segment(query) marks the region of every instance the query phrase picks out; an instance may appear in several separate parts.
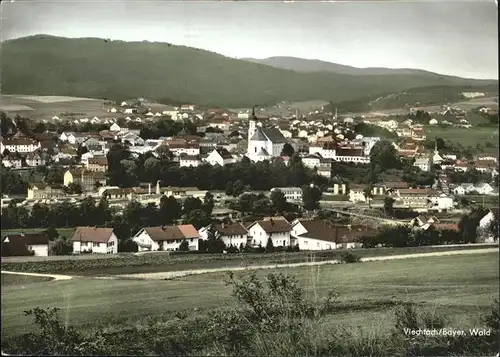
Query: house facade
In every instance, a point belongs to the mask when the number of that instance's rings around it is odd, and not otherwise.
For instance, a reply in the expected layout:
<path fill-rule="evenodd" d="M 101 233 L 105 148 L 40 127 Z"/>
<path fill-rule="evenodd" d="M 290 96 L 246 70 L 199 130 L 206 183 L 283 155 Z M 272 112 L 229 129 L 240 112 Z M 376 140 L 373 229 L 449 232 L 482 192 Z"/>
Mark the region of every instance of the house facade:
<path fill-rule="evenodd" d="M 208 240 L 208 233 L 209 229 L 213 227 L 217 238 L 220 238 L 225 244 L 227 248 L 231 246 L 235 247 L 246 246 L 248 241 L 248 232 L 246 228 L 240 223 L 234 223 L 226 224 L 222 223 L 220 224 L 216 224 L 212 226 L 204 227 L 199 230 L 200 238 L 204 240 Z"/>
<path fill-rule="evenodd" d="M 20 234 L 15 234 L 7 235 L 2 238 L 2 256 L 49 256 L 49 237 L 44 233 L 22 233 Z"/>
<path fill-rule="evenodd" d="M 177 226 L 170 226 L 148 227 L 141 229 L 132 239 L 138 246 L 139 251 L 156 251 L 160 250 L 165 251 L 178 251 L 183 241 L 187 241 L 189 245 L 189 250 L 194 251 L 199 250 L 199 243 L 200 235 L 193 225 L 179 225 Z"/>
<path fill-rule="evenodd" d="M 290 246 L 291 242 L 291 226 L 289 222 L 282 217 L 269 217 L 253 223 L 248 227 L 248 232 L 250 244 L 254 246 L 261 246 L 265 247 L 270 237 L 274 246 Z"/>
<path fill-rule="evenodd" d="M 82 227 L 77 227 L 71 239 L 73 246 L 73 253 L 76 254 L 84 253 L 101 254 L 114 254 L 118 253 L 118 240 L 112 228 Z"/>

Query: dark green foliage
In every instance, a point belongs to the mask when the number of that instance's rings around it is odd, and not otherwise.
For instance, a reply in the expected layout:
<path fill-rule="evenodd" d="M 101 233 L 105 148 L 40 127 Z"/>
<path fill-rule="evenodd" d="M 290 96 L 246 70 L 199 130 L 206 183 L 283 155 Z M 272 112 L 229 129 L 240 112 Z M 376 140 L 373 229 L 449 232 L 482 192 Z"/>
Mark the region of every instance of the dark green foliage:
<path fill-rule="evenodd" d="M 229 58 L 207 51 L 164 43 L 109 41 L 88 38 L 72 39 L 41 35 L 5 41 L 2 46 L 2 92 L 7 93 L 18 93 L 42 95 L 65 95 L 120 100 L 131 97 L 168 98 L 180 102 L 188 102 L 235 107 L 252 105 L 256 103 L 274 103 L 281 100 L 300 100 L 319 99 L 343 101 L 384 92 L 398 91 L 411 87 L 436 85 L 479 84 L 484 82 L 444 76 L 411 74 L 359 76 L 331 73 L 300 73 Z"/>
<path fill-rule="evenodd" d="M 179 251 L 189 251 L 189 242 L 187 240 L 183 240 L 179 247 Z"/>
<path fill-rule="evenodd" d="M 354 254 L 350 252 L 342 252 L 341 257 L 341 261 L 345 263 L 355 263 L 360 262 L 360 257 L 359 257 Z"/>

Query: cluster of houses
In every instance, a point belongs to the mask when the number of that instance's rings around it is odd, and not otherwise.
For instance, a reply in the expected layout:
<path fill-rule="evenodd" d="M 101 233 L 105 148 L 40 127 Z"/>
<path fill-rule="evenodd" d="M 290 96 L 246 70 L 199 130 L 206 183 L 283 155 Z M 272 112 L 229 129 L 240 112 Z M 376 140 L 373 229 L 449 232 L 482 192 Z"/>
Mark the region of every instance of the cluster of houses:
<path fill-rule="evenodd" d="M 141 229 L 132 239 L 138 245 L 138 251 L 178 251 L 183 241 L 187 242 L 187 249 L 193 251 L 199 250 L 199 242 L 210 238 L 210 232 L 214 232 L 216 238 L 220 238 L 228 248 L 232 246 L 238 248 L 246 246 L 259 247 L 265 247 L 270 239 L 275 247 L 288 247 L 298 245 L 304 250 L 316 250 L 347 249 L 361 246 L 356 239 L 362 236 L 369 236 L 376 234 L 374 230 L 366 227 L 342 225 L 336 225 L 322 219 L 297 219 L 291 222 L 287 221 L 283 216 L 267 217 L 255 222 L 235 222 L 227 224 L 222 223 L 208 226 L 198 230 L 191 224 L 169 226 L 147 227 Z M 118 240 L 112 228 L 84 227 L 77 227 L 70 240 L 73 246 L 73 254 L 95 253 L 100 254 L 116 254 L 118 250 Z M 2 251 L 6 255 L 24 255 L 47 256 L 50 251 L 49 247 L 50 243 L 48 237 L 43 233 L 23 233 L 19 234 L 9 234 L 2 238 Z"/>
<path fill-rule="evenodd" d="M 289 222 L 282 216 L 268 217 L 252 222 L 238 222 L 213 224 L 198 230 L 192 225 L 188 224 L 169 226 L 147 227 L 141 229 L 131 239 L 136 243 L 139 252 L 150 251 L 179 251 L 183 242 L 187 242 L 185 250 L 195 251 L 200 249 L 200 241 L 210 239 L 212 234 L 223 241 L 227 247 L 241 248 L 246 246 L 259 247 L 266 247 L 270 239 L 274 247 L 287 247 L 299 245 L 300 249 L 313 251 L 322 250 L 347 249 L 362 247 L 358 239 L 362 237 L 369 238 L 378 232 L 370 227 L 335 224 L 323 219 L 316 218 L 310 219 L 302 218 Z M 73 254 L 118 254 L 118 240 L 112 228 L 84 227 L 77 227 L 70 240 L 73 246 Z M 21 233 L 2 236 L 2 256 L 23 256 L 27 255 L 42 256 L 49 256 L 51 242 L 45 233 Z M 441 222 L 434 216 L 421 216 L 411 219 L 408 226 L 418 229 L 425 230 L 429 229 L 459 231 L 458 224 L 454 223 Z M 479 242 L 494 242 L 496 238 L 491 233 L 490 226 L 493 221 L 498 218 L 498 209 L 491 209 L 480 221 L 477 229 Z"/>

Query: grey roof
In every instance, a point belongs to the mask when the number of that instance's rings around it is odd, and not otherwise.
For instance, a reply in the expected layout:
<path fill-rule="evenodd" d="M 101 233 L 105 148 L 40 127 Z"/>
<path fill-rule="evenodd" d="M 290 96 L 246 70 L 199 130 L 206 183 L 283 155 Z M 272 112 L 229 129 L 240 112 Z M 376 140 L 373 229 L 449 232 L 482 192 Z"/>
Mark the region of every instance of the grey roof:
<path fill-rule="evenodd" d="M 262 129 L 264 133 L 269 139 L 271 141 L 276 144 L 279 143 L 286 143 L 286 140 L 282 133 L 276 128 L 264 128 L 266 129 Z"/>
<path fill-rule="evenodd" d="M 270 156 L 266 149 L 262 148 L 261 149 L 257 154 L 257 156 Z"/>
<path fill-rule="evenodd" d="M 260 127 L 257 127 L 255 132 L 251 138 L 250 140 L 253 141 L 267 141 L 268 139 L 269 138 L 265 135 Z"/>
<path fill-rule="evenodd" d="M 281 143 L 285 143 L 287 142 L 282 133 L 276 128 L 263 128 L 257 127 L 255 132 L 253 136 L 252 136 L 250 140 L 255 141 L 265 141 L 269 140 L 274 143 L 276 144 Z"/>

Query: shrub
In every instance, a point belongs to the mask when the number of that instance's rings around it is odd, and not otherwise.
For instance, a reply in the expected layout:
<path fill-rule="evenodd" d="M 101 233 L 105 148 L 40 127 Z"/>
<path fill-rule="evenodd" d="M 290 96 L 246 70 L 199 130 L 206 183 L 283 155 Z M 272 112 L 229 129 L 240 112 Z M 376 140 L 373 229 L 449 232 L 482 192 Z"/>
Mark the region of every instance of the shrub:
<path fill-rule="evenodd" d="M 180 245 L 179 247 L 179 251 L 189 251 L 189 242 L 187 240 L 183 240 Z"/>
<path fill-rule="evenodd" d="M 355 263 L 360 262 L 360 257 L 350 252 L 342 252 L 341 257 L 341 261 L 345 263 Z"/>

